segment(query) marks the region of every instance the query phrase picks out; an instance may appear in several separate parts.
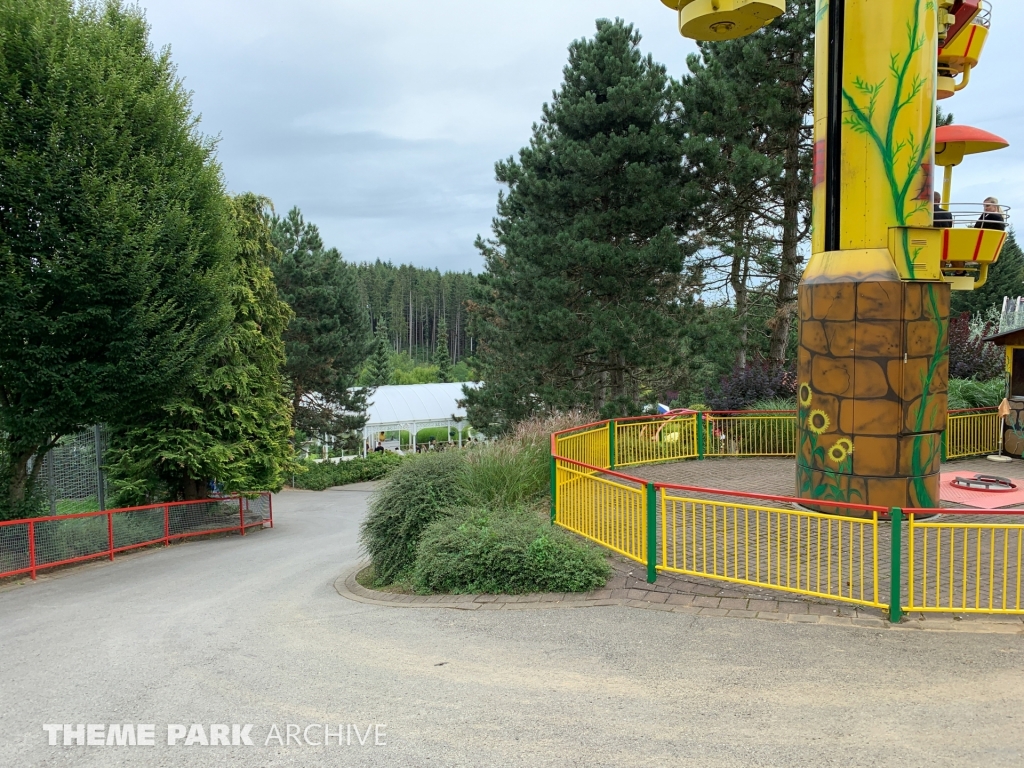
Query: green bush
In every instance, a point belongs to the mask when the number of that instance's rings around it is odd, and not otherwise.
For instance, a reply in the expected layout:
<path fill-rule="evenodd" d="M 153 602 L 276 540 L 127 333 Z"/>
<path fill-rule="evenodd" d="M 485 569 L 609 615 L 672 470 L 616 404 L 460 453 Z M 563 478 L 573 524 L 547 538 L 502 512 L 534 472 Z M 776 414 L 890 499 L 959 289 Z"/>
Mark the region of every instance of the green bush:
<path fill-rule="evenodd" d="M 427 526 L 448 509 L 465 505 L 470 500 L 465 485 L 467 463 L 464 453 L 455 451 L 423 454 L 403 460 L 373 497 L 367 516 L 361 527 L 361 543 L 373 561 L 376 583 L 380 585 L 391 584 L 403 577 L 413 568 L 420 539 Z"/>
<path fill-rule="evenodd" d="M 427 527 L 419 547 L 411 579 L 418 592 L 517 594 L 533 592 L 583 592 L 602 586 L 608 578 L 609 567 L 602 553 L 545 522 L 535 511 L 526 508 L 507 507 L 500 510 L 474 508 L 457 510 L 438 518 Z"/>
<path fill-rule="evenodd" d="M 358 458 L 337 463 L 327 462 L 317 463 L 311 462 L 305 463 L 306 471 L 295 476 L 295 488 L 319 491 L 332 487 L 383 479 L 396 467 L 403 462 L 403 458 L 395 453 L 372 453 L 365 458 Z"/>
<path fill-rule="evenodd" d="M 978 381 L 971 379 L 960 379 L 950 378 L 949 383 L 949 409 L 954 410 L 993 407 L 998 406 L 1004 397 L 1005 389 L 1005 383 L 1003 378 L 998 378 L 986 381 Z"/>

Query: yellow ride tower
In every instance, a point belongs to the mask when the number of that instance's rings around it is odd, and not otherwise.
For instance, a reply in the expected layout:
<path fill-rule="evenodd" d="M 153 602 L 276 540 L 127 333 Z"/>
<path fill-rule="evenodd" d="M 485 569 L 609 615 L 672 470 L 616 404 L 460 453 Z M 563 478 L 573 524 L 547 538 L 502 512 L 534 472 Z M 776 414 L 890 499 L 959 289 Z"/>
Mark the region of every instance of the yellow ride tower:
<path fill-rule="evenodd" d="M 936 101 L 967 86 L 990 30 L 991 10 L 986 0 L 818 0 L 816 11 L 815 140 L 812 255 L 799 289 L 797 493 L 804 498 L 892 507 L 938 507 L 942 433 L 947 421 L 948 325 L 951 288 L 970 290 L 982 283 L 1005 242 L 1005 210 L 993 204 L 975 209 L 935 205 Z M 702 40 L 725 40 L 758 30 L 786 9 L 784 1 L 661 0 L 679 12 L 682 34 Z M 953 144 L 944 164 L 954 166 L 970 151 Z"/>

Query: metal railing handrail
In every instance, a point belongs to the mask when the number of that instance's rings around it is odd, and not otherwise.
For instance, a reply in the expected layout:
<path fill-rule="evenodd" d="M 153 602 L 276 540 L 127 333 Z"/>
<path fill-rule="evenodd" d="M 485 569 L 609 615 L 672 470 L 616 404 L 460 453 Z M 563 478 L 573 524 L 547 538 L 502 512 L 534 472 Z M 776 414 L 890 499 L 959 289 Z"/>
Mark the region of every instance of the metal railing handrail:
<path fill-rule="evenodd" d="M 680 490 L 688 492 L 739 498 L 787 503 L 801 506 L 812 504 L 816 506 L 850 510 L 871 512 L 881 514 L 888 514 L 891 510 L 887 507 L 847 503 L 831 502 L 823 500 L 726 490 L 683 485 L 679 484 L 655 482 L 654 486 L 659 489 Z"/>
<path fill-rule="evenodd" d="M 188 501 L 165 502 L 133 507 L 124 507 L 61 515 L 54 515 L 23 518 L 5 521 L 0 521 L 0 527 L 22 524 L 29 522 L 49 522 L 103 516 L 110 514 L 121 514 L 190 505 L 234 501 L 249 498 L 244 494 L 235 494 L 225 497 L 210 497 Z M 264 495 L 264 491 L 258 495 Z"/>
<path fill-rule="evenodd" d="M 979 13 L 975 17 L 975 19 L 971 22 L 987 29 L 991 29 L 992 5 L 989 0 L 981 0 Z"/>
<path fill-rule="evenodd" d="M 999 613 L 1024 614 L 1021 573 L 1009 577 L 1021 557 L 1001 560 L 994 543 L 1002 531 L 1002 547 L 1014 553 L 1024 547 L 1024 523 L 1002 523 L 999 519 L 1024 516 L 1022 510 L 985 510 L 938 508 L 896 508 L 650 481 L 614 469 L 619 457 L 615 430 L 607 429 L 608 439 L 583 450 L 587 462 L 558 455 L 559 442 L 552 437 L 551 474 L 551 521 L 647 566 L 647 580 L 654 583 L 659 572 L 686 573 L 726 581 L 734 581 L 876 607 L 887 612 L 891 621 L 900 622 L 904 611 Z M 820 521 L 832 518 L 842 525 L 862 523 L 873 527 L 871 537 L 854 542 L 851 530 L 844 539 L 841 527 L 833 540 L 832 523 L 806 529 L 803 545 L 798 524 L 795 551 L 790 551 L 792 536 L 788 527 L 781 541 L 786 553 L 762 574 L 760 553 L 755 556 L 755 578 L 740 577 L 737 562 L 742 564 L 745 575 L 751 564 L 733 552 L 729 566 L 729 544 L 749 547 L 751 531 L 761 537 L 761 517 L 749 522 L 750 513 L 769 515 L 765 523 L 771 528 L 773 515 L 800 515 Z M 985 535 L 987 544 L 977 553 L 967 549 L 967 537 L 959 543 L 963 561 L 936 564 L 938 575 L 952 584 L 955 567 L 963 571 L 956 577 L 964 584 L 968 567 L 973 568 L 974 595 L 963 592 L 958 602 L 943 597 L 940 604 L 916 597 L 915 588 L 935 583 L 937 577 L 915 559 L 915 551 L 928 553 L 928 531 L 940 531 L 932 544 L 943 547 L 942 530 L 964 531 L 963 537 Z M 967 429 L 947 430 L 943 445 L 958 450 L 957 458 L 991 451 L 994 406 L 950 411 L 957 423 L 978 424 Z M 668 456 L 661 452 L 629 454 L 629 464 L 654 464 L 663 461 L 722 456 L 704 448 L 704 441 L 716 419 L 715 412 L 697 411 L 697 454 Z M 850 583 L 835 595 L 830 585 L 825 592 L 800 579 L 811 579 L 812 559 L 815 578 L 831 585 L 832 547 L 838 545 L 837 558 L 845 558 L 849 570 L 860 575 L 860 598 Z M 792 412 L 766 411 L 719 412 L 718 421 L 747 418 L 753 424 L 771 422 L 771 415 L 792 418 Z M 712 545 L 687 533 L 687 525 L 706 526 L 710 508 Z M 666 548 L 668 503 L 684 505 L 681 512 L 672 507 L 672 562 Z M 877 532 L 882 522 L 890 532 L 886 552 L 881 550 Z M 586 425 L 597 438 L 615 419 Z M 679 413 L 644 418 L 668 424 L 679 421 Z M 713 564 L 687 565 L 687 557 L 696 558 L 696 547 L 702 547 L 702 558 Z M 781 584 L 780 561 L 797 582 Z M 879 581 L 880 568 L 885 566 L 889 585 L 884 588 Z M 1004 585 L 998 599 L 991 590 L 991 583 Z M 1015 579 L 1017 592 L 1011 597 L 1005 586 Z M 790 504 L 793 509 L 772 508 L 765 503 Z M 815 552 L 809 550 L 811 537 L 818 536 Z M 686 515 L 702 515 L 701 520 L 688 523 Z M 926 536 L 916 551 L 914 536 Z M 988 589 L 977 580 L 988 574 Z M 720 573 L 717 566 L 719 556 L 726 558 Z M 681 541 L 682 564 L 675 558 Z M 587 463 L 608 459 L 604 467 Z M 908 589 L 910 597 L 904 603 L 903 590 Z M 685 419 L 691 430 L 696 419 Z M 887 590 L 888 603 L 878 590 Z M 946 547 L 954 546 L 953 539 L 946 539 Z M 840 575 L 844 564 L 836 559 Z M 821 555 L 822 537 L 827 551 Z M 837 510 L 832 515 L 818 510 Z"/>
<path fill-rule="evenodd" d="M 247 529 L 266 526 L 274 528 L 272 497 L 270 493 L 261 492 L 254 497 L 241 494 L 224 497 L 215 497 L 191 501 L 173 502 L 63 515 L 19 519 L 0 523 L 0 532 L 24 527 L 27 547 L 23 555 L 27 561 L 26 566 L 0 570 L 0 579 L 28 574 L 34 581 L 40 571 L 101 558 L 114 559 L 116 554 L 162 544 L 167 547 L 172 542 L 196 537 L 236 532 L 244 536 Z M 65 521 L 106 517 L 106 545 L 89 552 L 39 562 L 39 528 L 49 523 L 61 523 Z M 237 503 L 237 522 L 232 525 L 171 533 L 171 510 L 179 507 L 215 504 L 227 504 L 233 507 Z M 161 535 L 117 546 L 117 531 L 114 524 L 114 517 L 156 511 L 163 511 L 163 522 Z M 267 514 L 254 521 L 246 521 L 246 512 L 251 510 L 247 503 L 255 498 L 265 498 L 267 502 Z"/>

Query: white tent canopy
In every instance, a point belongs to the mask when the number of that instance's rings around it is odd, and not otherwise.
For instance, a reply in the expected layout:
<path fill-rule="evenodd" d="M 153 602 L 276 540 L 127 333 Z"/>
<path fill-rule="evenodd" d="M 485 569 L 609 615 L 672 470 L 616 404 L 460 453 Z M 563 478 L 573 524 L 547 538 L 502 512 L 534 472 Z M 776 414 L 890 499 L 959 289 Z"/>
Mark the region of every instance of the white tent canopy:
<path fill-rule="evenodd" d="M 413 447 L 415 450 L 415 436 L 419 430 L 437 427 L 446 427 L 461 430 L 466 418 L 466 411 L 457 403 L 464 398 L 463 386 L 476 386 L 475 384 L 451 383 L 381 386 L 374 389 L 368 399 L 367 420 L 364 430 L 364 445 L 370 440 L 371 447 L 377 443 L 370 438 L 381 432 L 407 431 L 411 433 Z"/>

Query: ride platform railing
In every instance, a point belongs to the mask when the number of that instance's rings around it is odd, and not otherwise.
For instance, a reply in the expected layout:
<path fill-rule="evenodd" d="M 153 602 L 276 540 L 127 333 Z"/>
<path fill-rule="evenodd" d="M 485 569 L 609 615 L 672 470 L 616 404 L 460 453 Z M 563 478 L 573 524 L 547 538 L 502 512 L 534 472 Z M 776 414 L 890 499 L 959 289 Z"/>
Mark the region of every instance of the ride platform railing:
<path fill-rule="evenodd" d="M 114 559 L 116 554 L 200 536 L 231 533 L 243 535 L 251 528 L 273 527 L 272 499 L 268 492 L 251 497 L 236 496 L 142 506 L 68 515 L 31 518 L 0 523 L 0 578 L 28 575 L 34 580 L 40 571 L 101 558 Z"/>
<path fill-rule="evenodd" d="M 659 572 L 681 574 L 828 599 L 886 611 L 892 621 L 899 621 L 905 611 L 1023 614 L 1020 565 L 1024 554 L 1024 512 L 1008 512 L 1001 523 L 993 523 L 989 513 L 958 509 L 906 510 L 652 482 L 623 473 L 623 467 L 702 458 L 794 455 L 788 448 L 795 435 L 795 415 L 772 413 L 705 413 L 688 411 L 663 416 L 600 422 L 551 436 L 551 522 L 647 567 L 647 579 L 653 583 Z M 955 413 L 961 421 L 946 432 L 961 457 L 998 449 L 998 426 L 993 409 Z"/>

